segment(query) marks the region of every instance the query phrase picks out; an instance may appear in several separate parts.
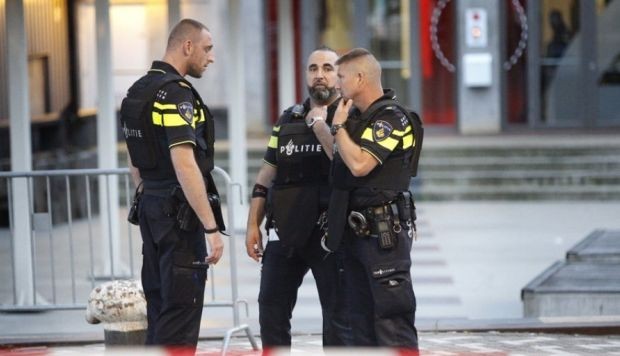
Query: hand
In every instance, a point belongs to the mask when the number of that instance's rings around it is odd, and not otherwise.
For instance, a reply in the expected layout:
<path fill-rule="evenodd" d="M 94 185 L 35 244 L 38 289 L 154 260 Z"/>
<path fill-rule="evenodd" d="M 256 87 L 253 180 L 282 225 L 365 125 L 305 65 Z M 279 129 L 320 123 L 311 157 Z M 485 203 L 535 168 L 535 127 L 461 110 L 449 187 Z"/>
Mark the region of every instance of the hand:
<path fill-rule="evenodd" d="M 207 234 L 206 238 L 208 243 L 210 252 L 208 257 L 206 259 L 207 264 L 215 264 L 219 261 L 223 254 L 224 244 L 223 244 L 221 236 L 219 232 Z"/>
<path fill-rule="evenodd" d="M 341 99 L 336 109 L 332 123 L 332 125 L 339 124 L 343 124 L 347 121 L 348 115 L 353 103 L 353 101 L 349 99 L 350 100 Z"/>
<path fill-rule="evenodd" d="M 262 234 L 259 227 L 255 227 L 253 228 L 248 228 L 246 235 L 246 251 L 249 257 L 253 259 L 258 262 L 263 254 L 262 238 Z"/>
<path fill-rule="evenodd" d="M 327 116 L 327 106 L 318 106 L 313 108 L 307 113 L 306 117 L 309 118 L 319 116 L 326 120 Z"/>

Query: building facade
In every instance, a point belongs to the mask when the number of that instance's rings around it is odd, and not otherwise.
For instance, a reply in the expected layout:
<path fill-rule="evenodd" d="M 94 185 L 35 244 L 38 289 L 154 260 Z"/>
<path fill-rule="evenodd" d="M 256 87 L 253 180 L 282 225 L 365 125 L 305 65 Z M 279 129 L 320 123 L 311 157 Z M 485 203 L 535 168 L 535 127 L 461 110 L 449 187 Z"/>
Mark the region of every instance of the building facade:
<path fill-rule="evenodd" d="M 240 30 L 245 50 L 246 98 L 245 112 L 249 131 L 264 132 L 283 108 L 304 97 L 303 61 L 316 46 L 327 45 L 342 53 L 354 47 L 367 47 L 378 57 L 384 69 L 384 85 L 395 89 L 403 102 L 421 113 L 426 125 L 464 133 L 496 133 L 518 128 L 537 130 L 561 127 L 583 128 L 620 127 L 620 25 L 620 0 L 509 0 L 503 1 L 471 0 L 254 0 L 240 2 L 244 20 Z M 24 1 L 28 47 L 28 64 L 31 113 L 34 121 L 51 123 L 97 107 L 94 0 L 30 0 Z M 147 69 L 153 59 L 161 58 L 169 25 L 170 6 L 176 6 L 177 17 L 193 17 L 206 23 L 212 29 L 216 46 L 216 70 L 209 71 L 196 85 L 213 107 L 225 109 L 227 101 L 226 54 L 230 47 L 227 20 L 227 0 L 109 0 L 111 28 L 114 91 L 115 101 L 119 105 L 127 87 Z M 3 73 L 0 85 L 0 127 L 8 125 L 8 91 L 18 88 L 19 84 L 6 82 L 6 51 L 5 0 L 0 0 L 0 69 Z"/>

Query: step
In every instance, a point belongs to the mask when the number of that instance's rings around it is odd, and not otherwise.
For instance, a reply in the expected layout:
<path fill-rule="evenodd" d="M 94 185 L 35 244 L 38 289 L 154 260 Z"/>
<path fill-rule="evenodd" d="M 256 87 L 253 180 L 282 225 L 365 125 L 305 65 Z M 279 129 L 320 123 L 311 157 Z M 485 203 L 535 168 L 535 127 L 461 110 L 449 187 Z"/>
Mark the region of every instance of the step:
<path fill-rule="evenodd" d="M 561 261 L 555 263 L 521 290 L 524 307 L 524 317 L 581 316 L 620 315 L 620 263 L 601 263 L 586 261 L 573 262 L 569 261 Z"/>
<path fill-rule="evenodd" d="M 589 235 L 583 240 L 568 251 L 567 254 L 566 259 L 571 262 L 599 262 L 620 264 L 620 230 L 596 230 Z"/>
<path fill-rule="evenodd" d="M 601 230 L 594 231 L 567 252 L 565 261 L 558 261 L 538 276 L 521 290 L 525 317 L 558 316 L 581 316 L 620 315 L 620 230 Z"/>

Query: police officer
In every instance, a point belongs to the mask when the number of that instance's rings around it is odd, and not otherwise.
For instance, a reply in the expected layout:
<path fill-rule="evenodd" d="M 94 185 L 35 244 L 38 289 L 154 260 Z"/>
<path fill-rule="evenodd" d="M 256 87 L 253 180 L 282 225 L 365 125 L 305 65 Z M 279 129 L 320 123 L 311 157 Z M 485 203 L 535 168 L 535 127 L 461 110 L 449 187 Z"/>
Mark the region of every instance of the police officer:
<path fill-rule="evenodd" d="M 309 97 L 303 104 L 291 107 L 284 111 L 275 126 L 253 190 L 247 225 L 246 246 L 248 255 L 258 262 L 262 256 L 262 266 L 259 299 L 259 316 L 262 343 L 265 347 L 291 345 L 290 321 L 297 297 L 297 292 L 306 273 L 311 269 L 315 279 L 322 309 L 323 323 L 323 345 L 344 345 L 349 332 L 342 305 L 339 265 L 341 260 L 337 254 L 327 254 L 320 245 L 326 226 L 326 210 L 329 197 L 328 179 L 334 139 L 330 134 L 329 128 L 339 97 L 335 88 L 337 79 L 335 63 L 338 57 L 333 50 L 323 47 L 312 52 L 307 61 L 306 75 Z M 263 243 L 260 227 L 267 214 L 268 241 L 263 254 Z M 270 201 L 266 210 L 266 201 L 269 194 Z"/>
<path fill-rule="evenodd" d="M 195 349 L 199 333 L 207 266 L 217 263 L 222 255 L 223 245 L 219 231 L 224 227 L 218 225 L 206 193 L 215 190 L 210 173 L 213 168 L 214 120 L 204 102 L 185 76 L 200 78 L 208 65 L 214 62 L 212 37 L 207 27 L 195 20 L 185 19 L 172 28 L 163 61 L 154 61 L 148 73 L 133 84 L 121 106 L 121 123 L 128 147 L 132 175 L 143 188 L 138 214 L 143 244 L 142 282 L 147 304 L 148 330 L 146 344 L 171 345 Z M 210 249 L 208 256 L 205 241 L 205 233 Z"/>
<path fill-rule="evenodd" d="M 414 234 L 414 212 L 413 201 L 408 190 L 411 176 L 415 170 L 420 151 L 413 148 L 420 144 L 421 125 L 417 116 L 399 105 L 392 90 L 383 91 L 381 83 L 381 67 L 373 55 L 365 49 L 353 49 L 338 60 L 338 84 L 342 97 L 334 116 L 331 131 L 336 139 L 333 172 L 333 190 L 329 208 L 329 231 L 326 247 L 333 250 L 342 242 L 344 253 L 344 270 L 347 298 L 353 332 L 353 341 L 356 346 L 397 346 L 417 350 L 417 331 L 414 324 L 416 303 L 410 271 L 411 265 L 410 251 Z"/>

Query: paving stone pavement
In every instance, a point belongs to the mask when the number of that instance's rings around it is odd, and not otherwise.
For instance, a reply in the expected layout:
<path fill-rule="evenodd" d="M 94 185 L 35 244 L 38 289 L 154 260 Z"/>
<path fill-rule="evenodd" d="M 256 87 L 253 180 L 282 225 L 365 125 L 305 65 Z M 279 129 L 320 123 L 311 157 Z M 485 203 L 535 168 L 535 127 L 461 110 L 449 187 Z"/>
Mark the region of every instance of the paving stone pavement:
<path fill-rule="evenodd" d="M 481 333 L 446 332 L 437 333 L 424 332 L 420 334 L 420 355 L 440 355 L 444 356 L 479 355 L 620 355 L 620 335 L 589 335 L 487 332 Z M 0 356 L 17 355 L 47 355 L 62 356 L 85 355 L 128 355 L 166 355 L 162 350 L 126 349 L 116 349 L 106 350 L 103 344 L 92 345 L 45 347 L 25 347 L 0 351 Z M 321 335 L 298 335 L 293 337 L 293 344 L 290 355 L 402 355 L 399 350 L 346 348 L 340 349 L 321 349 Z M 260 355 L 262 351 L 253 351 L 247 339 L 238 337 L 232 339 L 227 355 L 235 356 L 248 355 Z M 222 341 L 218 339 L 200 340 L 196 354 L 198 356 L 217 355 L 221 354 Z M 269 355 L 288 354 L 280 350 L 273 350 Z"/>

